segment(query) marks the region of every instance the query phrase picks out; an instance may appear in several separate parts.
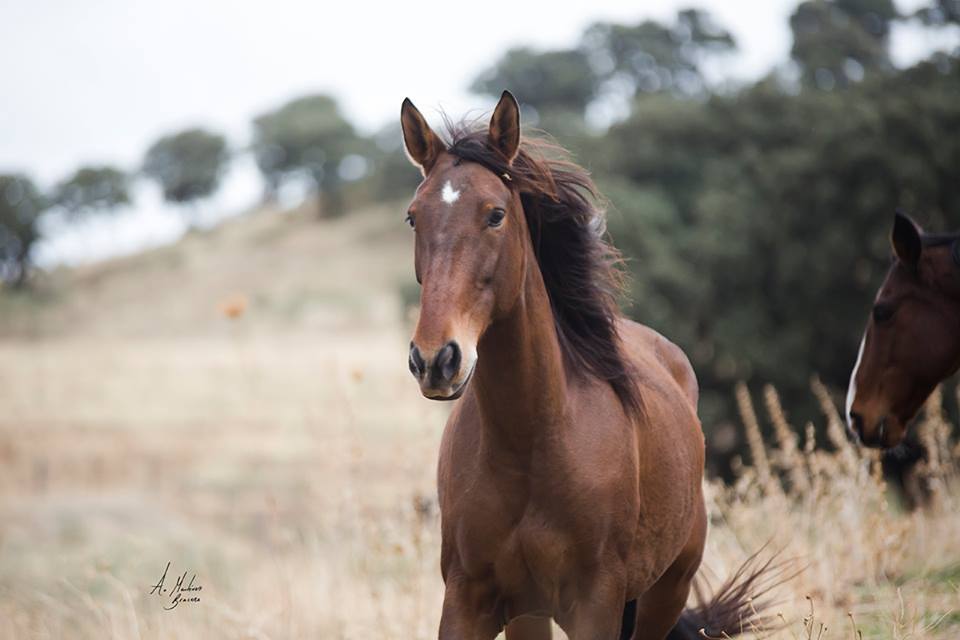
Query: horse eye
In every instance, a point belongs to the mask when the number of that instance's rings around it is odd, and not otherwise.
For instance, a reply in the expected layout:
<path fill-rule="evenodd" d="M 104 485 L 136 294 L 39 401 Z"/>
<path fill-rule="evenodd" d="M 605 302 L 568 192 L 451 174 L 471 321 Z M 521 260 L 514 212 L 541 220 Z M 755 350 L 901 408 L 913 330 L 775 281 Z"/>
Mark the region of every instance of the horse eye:
<path fill-rule="evenodd" d="M 414 218 L 412 214 L 408 213 L 405 219 L 405 221 L 411 228 L 415 228 L 415 222 Z"/>
<path fill-rule="evenodd" d="M 886 304 L 878 304 L 874 306 L 873 313 L 873 318 L 876 323 L 883 323 L 890 320 L 894 316 L 895 309 L 892 305 Z"/>
<path fill-rule="evenodd" d="M 505 217 L 505 211 L 502 209 L 494 209 L 488 218 L 487 223 L 489 227 L 495 228 L 501 226 Z"/>

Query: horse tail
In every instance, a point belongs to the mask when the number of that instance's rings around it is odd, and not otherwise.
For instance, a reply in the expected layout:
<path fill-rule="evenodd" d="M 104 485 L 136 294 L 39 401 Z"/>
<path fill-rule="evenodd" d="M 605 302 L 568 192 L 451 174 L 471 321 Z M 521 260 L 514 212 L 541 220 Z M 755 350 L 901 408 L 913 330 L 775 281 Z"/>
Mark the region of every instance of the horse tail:
<path fill-rule="evenodd" d="M 710 597 L 706 597 L 706 586 L 701 575 L 694 579 L 693 588 L 696 604 L 685 609 L 678 621 L 668 634 L 666 640 L 701 640 L 705 638 L 725 638 L 744 633 L 775 630 L 783 625 L 769 609 L 776 603 L 767 597 L 772 590 L 797 576 L 804 569 L 798 568 L 795 559 L 780 560 L 780 552 L 772 554 L 765 562 L 759 559 L 761 552 L 766 548 L 766 544 L 747 559 L 727 581 Z"/>

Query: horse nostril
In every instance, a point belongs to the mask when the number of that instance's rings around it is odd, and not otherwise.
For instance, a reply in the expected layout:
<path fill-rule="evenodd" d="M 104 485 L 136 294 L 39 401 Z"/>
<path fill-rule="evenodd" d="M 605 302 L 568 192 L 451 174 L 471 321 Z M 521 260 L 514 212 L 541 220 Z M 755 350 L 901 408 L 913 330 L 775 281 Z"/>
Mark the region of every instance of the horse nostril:
<path fill-rule="evenodd" d="M 412 374 L 419 379 L 422 378 L 426 368 L 426 365 L 416 345 L 411 342 L 408 363 L 409 368 Z"/>
<path fill-rule="evenodd" d="M 434 366 L 444 381 L 451 382 L 459 371 L 461 360 L 461 350 L 456 342 L 451 341 L 446 344 L 438 354 L 434 362 Z"/>

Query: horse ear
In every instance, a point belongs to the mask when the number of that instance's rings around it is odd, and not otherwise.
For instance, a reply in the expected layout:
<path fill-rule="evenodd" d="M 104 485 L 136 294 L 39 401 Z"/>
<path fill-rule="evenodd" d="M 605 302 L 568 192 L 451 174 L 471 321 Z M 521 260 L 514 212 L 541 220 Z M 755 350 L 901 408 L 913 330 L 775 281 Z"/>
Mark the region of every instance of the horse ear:
<path fill-rule="evenodd" d="M 445 148 L 444 144 L 428 125 L 425 119 L 409 98 L 404 98 L 401 110 L 401 123 L 406 153 L 411 162 L 419 167 L 424 176 L 430 171 Z"/>
<path fill-rule="evenodd" d="M 520 142 L 520 111 L 518 103 L 514 96 L 508 91 L 504 91 L 494 111 L 489 128 L 489 137 L 491 144 L 501 152 L 508 162 L 512 162 L 518 153 Z"/>
<path fill-rule="evenodd" d="M 891 242 L 895 256 L 902 263 L 914 267 L 918 264 L 922 251 L 921 229 L 911 218 L 898 211 L 895 215 L 894 226 L 891 235 Z"/>

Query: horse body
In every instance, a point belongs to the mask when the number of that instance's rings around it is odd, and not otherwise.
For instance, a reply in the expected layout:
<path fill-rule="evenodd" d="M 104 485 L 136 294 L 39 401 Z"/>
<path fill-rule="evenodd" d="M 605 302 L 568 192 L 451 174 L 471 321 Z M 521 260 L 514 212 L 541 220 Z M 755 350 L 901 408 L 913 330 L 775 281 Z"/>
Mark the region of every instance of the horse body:
<path fill-rule="evenodd" d="M 684 354 L 656 332 L 618 317 L 615 298 L 618 290 L 617 254 L 600 234 L 592 182 L 580 167 L 539 154 L 559 152 L 556 147 L 519 139 L 519 105 L 505 92 L 486 131 L 454 132 L 450 147 L 440 140 L 408 100 L 401 113 L 406 150 L 425 175 L 406 218 L 415 231 L 415 270 L 421 286 L 421 312 L 410 347 L 409 366 L 426 398 L 457 401 L 443 434 L 438 471 L 442 539 L 441 568 L 446 587 L 439 634 L 442 640 L 492 640 L 505 626 L 508 640 L 542 640 L 550 637 L 549 617 L 555 619 L 571 639 L 664 638 L 677 625 L 703 552 L 707 520 L 701 488 L 704 464 L 704 439 L 696 413 L 696 379 Z M 750 617 L 746 588 L 756 573 L 722 602 L 710 631 L 736 633 Z M 693 637 L 705 621 L 697 618 L 684 637 Z"/>

